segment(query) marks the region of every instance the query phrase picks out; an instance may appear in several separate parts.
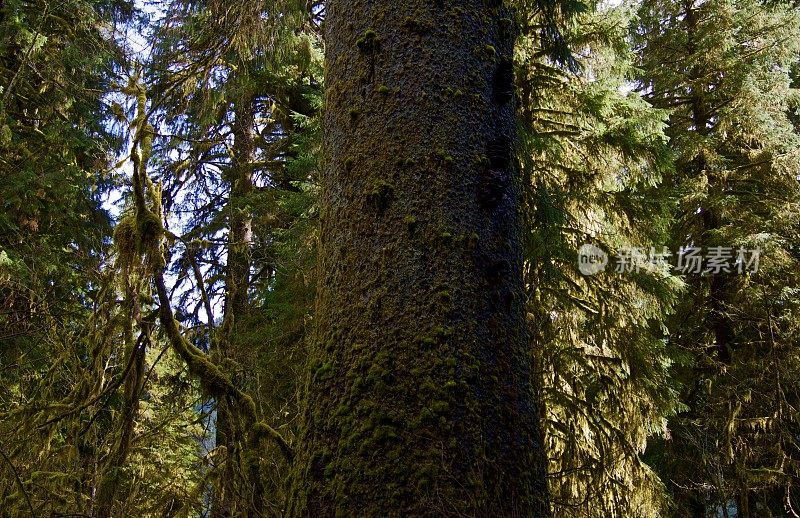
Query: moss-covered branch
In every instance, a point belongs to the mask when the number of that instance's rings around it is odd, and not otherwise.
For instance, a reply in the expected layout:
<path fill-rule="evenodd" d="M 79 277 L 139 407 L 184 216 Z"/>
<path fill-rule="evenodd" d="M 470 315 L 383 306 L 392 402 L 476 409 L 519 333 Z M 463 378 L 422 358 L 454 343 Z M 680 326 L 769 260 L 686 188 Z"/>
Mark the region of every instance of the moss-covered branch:
<path fill-rule="evenodd" d="M 228 396 L 239 408 L 246 420 L 251 437 L 249 442 L 256 444 L 261 438 L 269 438 L 275 441 L 284 456 L 290 461 L 293 457 L 292 448 L 281 434 L 266 423 L 258 420 L 255 403 L 251 397 L 237 388 L 218 366 L 196 350 L 181 334 L 171 308 L 169 298 L 164 281 L 163 270 L 155 273 L 155 280 L 160 306 L 160 319 L 162 327 L 174 350 L 184 361 L 192 374 L 198 378 L 203 389 L 211 396 L 219 400 Z"/>
<path fill-rule="evenodd" d="M 162 246 L 166 232 L 163 226 L 160 187 L 151 181 L 147 173 L 147 164 L 152 143 L 153 129 L 147 121 L 146 105 L 147 101 L 145 89 L 134 77 L 126 90 L 137 97 L 137 116 L 134 122 L 135 135 L 132 156 L 133 165 L 132 186 L 134 202 L 134 213 L 121 221 L 115 234 L 123 265 L 130 266 L 143 257 L 146 275 L 151 270 L 156 287 L 160 306 L 159 313 L 160 322 L 172 347 L 188 366 L 190 372 L 197 377 L 206 393 L 218 400 L 227 398 L 234 403 L 245 420 L 245 428 L 249 430 L 248 444 L 255 446 L 265 437 L 275 441 L 286 459 L 292 460 L 292 449 L 282 435 L 263 421 L 259 421 L 254 401 L 251 397 L 237 388 L 218 366 L 199 352 L 183 336 L 174 317 L 164 279 L 165 262 Z"/>

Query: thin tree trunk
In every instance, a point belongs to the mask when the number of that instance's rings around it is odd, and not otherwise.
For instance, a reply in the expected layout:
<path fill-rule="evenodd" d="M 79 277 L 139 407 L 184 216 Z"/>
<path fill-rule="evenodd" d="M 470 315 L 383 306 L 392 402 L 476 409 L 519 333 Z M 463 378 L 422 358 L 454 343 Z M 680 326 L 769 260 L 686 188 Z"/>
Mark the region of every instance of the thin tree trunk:
<path fill-rule="evenodd" d="M 227 206 L 228 218 L 228 241 L 225 301 L 223 323 L 219 342 L 218 361 L 233 360 L 235 364 L 241 361 L 241 355 L 236 346 L 236 325 L 247 313 L 251 263 L 252 219 L 251 212 L 247 207 L 247 199 L 253 190 L 252 166 L 255 156 L 253 100 L 250 95 L 234 105 L 233 144 L 233 163 L 229 172 L 230 194 Z M 216 416 L 216 444 L 226 447 L 226 467 L 215 491 L 212 516 L 217 517 L 232 516 L 236 507 L 236 460 L 239 456 L 235 419 L 236 415 L 235 409 L 230 407 L 227 401 L 217 401 Z M 238 388 L 243 388 L 240 377 L 236 375 Z"/>
<path fill-rule="evenodd" d="M 299 456 L 294 469 L 288 516 L 543 516 L 548 514 L 544 469 L 525 330 L 519 216 L 512 72 L 513 30 L 510 13 L 497 2 L 470 0 L 452 2 L 412 0 L 390 3 L 361 0 L 330 0 L 326 11 L 327 53 L 325 136 L 326 167 L 322 178 L 320 256 L 315 335 Z"/>
<path fill-rule="evenodd" d="M 127 287 L 129 303 L 131 307 L 131 316 L 126 333 L 126 340 L 130 346 L 127 362 L 132 366 L 125 379 L 125 400 L 121 415 L 121 423 L 120 436 L 115 447 L 104 469 L 104 474 L 97 490 L 96 513 L 91 515 L 101 518 L 109 518 L 112 513 L 122 475 L 121 471 L 125 466 L 133 437 L 145 375 L 145 360 L 146 348 L 149 344 L 149 324 L 143 323 L 140 306 L 138 300 L 140 295 L 138 286 L 132 287 Z M 137 341 L 133 337 L 132 322 L 137 322 L 141 328 L 141 333 Z"/>

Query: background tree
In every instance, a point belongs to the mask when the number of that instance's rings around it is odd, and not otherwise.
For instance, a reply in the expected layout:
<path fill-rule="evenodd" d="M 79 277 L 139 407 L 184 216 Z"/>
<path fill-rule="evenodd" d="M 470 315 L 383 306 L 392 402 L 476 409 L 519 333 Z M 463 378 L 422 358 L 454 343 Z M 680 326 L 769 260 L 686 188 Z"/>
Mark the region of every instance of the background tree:
<path fill-rule="evenodd" d="M 113 495 L 119 511 L 157 507 L 163 510 L 184 499 L 198 473 L 187 472 L 195 457 L 196 441 L 187 440 L 195 415 L 183 406 L 192 388 L 166 356 L 157 353 L 157 343 L 148 330 L 145 293 L 139 280 L 119 278 L 110 246 L 111 218 L 101 205 L 105 194 L 120 178 L 113 173 L 114 155 L 121 150 L 124 134 L 113 122 L 119 114 L 115 107 L 104 102 L 105 96 L 121 88 L 114 82 L 125 69 L 126 55 L 120 33 L 134 12 L 127 2 L 6 2 L 0 5 L 0 134 L 0 193 L 5 207 L 0 219 L 0 290 L 3 308 L 0 317 L 0 346 L 3 412 L 0 427 L 2 513 L 22 516 L 58 513 L 109 514 L 102 494 Z M 155 449 L 153 435 L 166 428 L 174 432 L 156 442 L 165 448 L 157 462 L 139 463 L 137 470 L 130 470 L 130 460 Z M 155 382 L 159 374 L 174 376 L 175 385 Z M 145 392 L 140 380 L 153 380 Z"/>
<path fill-rule="evenodd" d="M 675 410 L 675 395 L 668 378 L 669 355 L 664 342 L 664 322 L 678 295 L 681 284 L 667 269 L 644 265 L 639 272 L 615 273 L 614 256 L 626 247 L 659 248 L 667 242 L 667 199 L 657 188 L 663 173 L 670 170 L 671 158 L 663 132 L 665 112 L 649 107 L 636 92 L 626 93 L 626 80 L 631 74 L 632 55 L 626 41 L 631 13 L 629 7 L 599 7 L 590 3 L 572 17 L 562 16 L 559 26 L 573 55 L 572 68 L 557 66 L 535 28 L 541 24 L 541 15 L 532 12 L 522 25 L 529 28 L 517 46 L 517 78 L 524 143 L 523 166 L 526 182 L 526 223 L 525 272 L 532 351 L 540 382 L 539 400 L 548 459 L 553 514 L 560 516 L 662 516 L 667 500 L 661 480 L 639 459 L 649 438 L 665 431 L 664 418 Z M 598 246 L 613 256 L 606 271 L 589 277 L 578 270 L 577 251 L 585 243 Z"/>
<path fill-rule="evenodd" d="M 306 6 L 295 2 L 247 2 L 232 6 L 223 2 L 178 2 L 165 4 L 165 14 L 154 30 L 158 43 L 150 71 L 156 112 L 162 129 L 155 142 L 156 177 L 165 185 L 165 210 L 176 218 L 174 227 L 182 236 L 171 269 L 177 281 L 171 290 L 180 294 L 179 308 L 193 328 L 189 336 L 210 348 L 211 355 L 242 391 L 254 397 L 259 412 L 277 424 L 294 415 L 295 368 L 304 356 L 295 343 L 304 336 L 294 319 L 302 319 L 309 307 L 305 285 L 291 286 L 289 294 L 277 282 L 278 276 L 295 276 L 300 272 L 283 267 L 281 232 L 290 234 L 302 226 L 303 210 L 310 206 L 306 187 L 314 168 L 313 147 L 302 133 L 314 134 L 316 112 L 319 106 L 321 71 L 316 28 Z M 264 478 L 270 480 L 269 499 L 274 512 L 280 509 L 283 470 L 279 455 L 273 455 L 257 475 L 246 473 L 242 429 L 235 408 L 225 399 L 215 401 L 214 425 L 216 438 L 213 515 L 225 516 L 253 509 L 254 502 L 262 498 Z M 292 298 L 297 293 L 299 309 L 290 315 L 285 307 L 273 307 L 266 299 Z M 305 260 L 296 254 L 290 260 L 298 264 Z M 280 334 L 286 325 L 296 326 L 290 332 Z"/>
<path fill-rule="evenodd" d="M 700 516 L 717 507 L 727 516 L 731 507 L 741 516 L 780 515 L 797 508 L 797 376 L 797 310 L 796 301 L 797 277 L 798 137 L 787 115 L 796 105 L 796 93 L 790 86 L 789 72 L 798 57 L 798 18 L 796 12 L 778 4 L 724 0 L 708 2 L 643 2 L 636 36 L 642 64 L 640 88 L 652 105 L 671 110 L 668 133 L 677 156 L 675 172 L 666 179 L 676 202 L 672 231 L 673 247 L 684 246 L 761 248 L 759 271 L 737 276 L 736 272 L 688 277 L 689 293 L 670 324 L 669 343 L 685 360 L 675 366 L 674 377 L 683 383 L 682 399 L 688 410 L 670 421 L 670 437 L 653 445 L 651 457 L 676 498 L 677 513 Z"/>

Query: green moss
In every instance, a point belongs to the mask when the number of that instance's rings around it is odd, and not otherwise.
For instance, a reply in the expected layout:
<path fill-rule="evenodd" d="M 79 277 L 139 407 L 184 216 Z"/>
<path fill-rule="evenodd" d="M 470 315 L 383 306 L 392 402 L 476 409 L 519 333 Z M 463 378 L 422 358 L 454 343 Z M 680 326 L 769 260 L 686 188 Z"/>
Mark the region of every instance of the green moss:
<path fill-rule="evenodd" d="M 450 402 L 439 400 L 432 402 L 430 406 L 431 411 L 437 414 L 444 414 L 448 412 L 450 408 Z"/>
<path fill-rule="evenodd" d="M 398 437 L 393 427 L 384 425 L 375 428 L 372 438 L 374 442 L 380 444 L 388 442 Z"/>
<path fill-rule="evenodd" d="M 474 50 L 475 55 L 486 58 L 491 59 L 495 58 L 497 52 L 495 47 L 490 44 L 483 44 L 485 45 L 477 46 Z"/>
<path fill-rule="evenodd" d="M 367 375 L 365 382 L 365 386 L 369 386 L 373 385 L 380 380 L 380 372 L 375 369 L 371 369 Z"/>
<path fill-rule="evenodd" d="M 317 368 L 313 377 L 318 380 L 326 379 L 330 375 L 332 371 L 332 362 L 326 362 Z"/>
<path fill-rule="evenodd" d="M 417 428 L 422 428 L 433 423 L 438 419 L 432 410 L 428 408 L 424 408 L 420 413 L 419 418 L 415 421 L 414 426 Z"/>
<path fill-rule="evenodd" d="M 356 46 L 363 52 L 372 52 L 377 50 L 379 41 L 376 33 L 373 29 L 368 29 L 356 42 Z"/>
<path fill-rule="evenodd" d="M 366 193 L 367 199 L 372 206 L 376 209 L 379 214 L 383 214 L 389 206 L 394 198 L 394 185 L 386 180 L 379 179 L 372 182 Z"/>
<path fill-rule="evenodd" d="M 389 351 L 385 350 L 381 350 L 374 358 L 374 363 L 378 365 L 382 365 L 390 363 L 391 357 Z"/>
<path fill-rule="evenodd" d="M 423 380 L 419 387 L 420 392 L 429 396 L 436 393 L 438 390 L 432 379 L 427 375 Z"/>
<path fill-rule="evenodd" d="M 440 159 L 448 163 L 452 163 L 454 159 L 448 152 L 441 148 L 436 150 L 436 156 Z"/>
<path fill-rule="evenodd" d="M 449 87 L 449 86 L 444 89 L 444 94 L 449 97 L 451 96 L 457 99 L 463 97 L 464 93 L 461 89 L 456 88 L 456 89 Z"/>
<path fill-rule="evenodd" d="M 371 186 L 367 193 L 369 195 L 375 196 L 379 195 L 383 196 L 388 195 L 394 192 L 394 185 L 390 182 L 380 179 L 374 181 Z"/>
<path fill-rule="evenodd" d="M 422 337 L 418 339 L 419 343 L 423 346 L 428 348 L 432 348 L 436 345 L 436 341 L 433 338 L 425 336 L 427 337 Z"/>
<path fill-rule="evenodd" d="M 421 35 L 426 33 L 430 31 L 432 27 L 431 23 L 409 16 L 404 19 L 403 26 L 408 30 L 413 33 Z"/>
<path fill-rule="evenodd" d="M 391 92 L 390 91 L 389 87 L 385 85 L 379 85 L 381 86 L 377 87 L 376 92 L 383 95 L 387 95 Z"/>
<path fill-rule="evenodd" d="M 416 165 L 416 161 L 412 158 L 397 157 L 394 161 L 395 165 L 399 168 L 410 168 Z"/>
<path fill-rule="evenodd" d="M 438 326 L 433 329 L 432 333 L 434 337 L 439 340 L 443 340 L 449 338 L 453 333 L 452 329 L 442 326 Z"/>
<path fill-rule="evenodd" d="M 163 232 L 163 226 L 159 217 L 151 211 L 147 210 L 137 215 L 137 222 L 140 235 L 143 243 L 156 240 Z"/>
<path fill-rule="evenodd" d="M 404 224 L 407 226 L 408 230 L 413 230 L 416 228 L 417 224 L 417 218 L 411 215 L 407 215 L 404 219 Z"/>
<path fill-rule="evenodd" d="M 348 110 L 349 115 L 351 119 L 357 119 L 360 114 L 360 110 L 357 108 L 353 107 Z"/>
<path fill-rule="evenodd" d="M 451 233 L 447 231 L 443 231 L 442 233 L 441 231 L 440 237 L 444 240 L 448 241 L 452 239 L 452 237 L 453 237 Z"/>

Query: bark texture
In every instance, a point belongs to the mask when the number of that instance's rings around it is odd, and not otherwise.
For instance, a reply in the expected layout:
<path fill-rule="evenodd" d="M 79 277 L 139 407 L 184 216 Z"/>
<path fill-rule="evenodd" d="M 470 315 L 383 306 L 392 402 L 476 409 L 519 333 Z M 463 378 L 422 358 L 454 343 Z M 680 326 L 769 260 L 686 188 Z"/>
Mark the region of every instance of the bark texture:
<path fill-rule="evenodd" d="M 326 62 L 325 167 L 322 180 L 319 285 L 306 410 L 288 510 L 289 516 L 543 516 L 547 514 L 545 479 L 524 324 L 515 132 L 512 62 L 514 33 L 511 13 L 498 2 L 486 0 L 373 2 L 366 0 L 330 0 L 326 17 Z"/>

